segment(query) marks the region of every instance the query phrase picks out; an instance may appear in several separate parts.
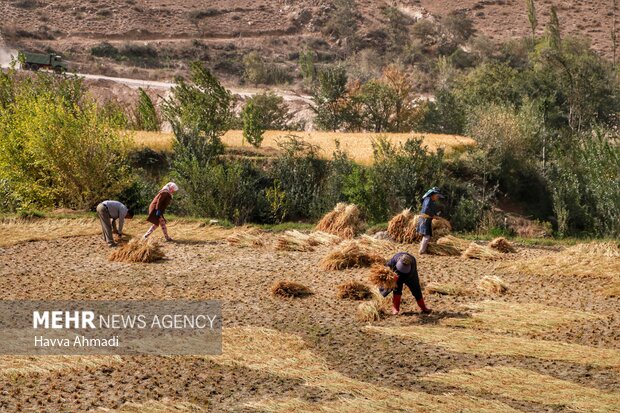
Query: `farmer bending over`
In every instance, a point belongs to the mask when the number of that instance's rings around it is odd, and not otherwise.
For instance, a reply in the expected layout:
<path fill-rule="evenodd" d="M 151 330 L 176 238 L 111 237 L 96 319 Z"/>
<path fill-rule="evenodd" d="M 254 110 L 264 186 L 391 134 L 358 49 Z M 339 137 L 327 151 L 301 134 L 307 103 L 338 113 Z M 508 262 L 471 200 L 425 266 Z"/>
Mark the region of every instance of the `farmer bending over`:
<path fill-rule="evenodd" d="M 419 220 L 416 229 L 419 234 L 423 235 L 419 250 L 419 254 L 425 254 L 432 235 L 432 220 L 438 213 L 439 207 L 437 204 L 438 198 L 445 198 L 440 192 L 439 188 L 433 187 L 424 194 L 423 199 L 422 207 Z"/>
<path fill-rule="evenodd" d="M 96 209 L 102 227 L 103 237 L 110 247 L 116 246 L 113 236 L 113 233 L 117 233 L 121 238 L 124 225 L 124 219 L 133 219 L 133 212 L 120 202 L 112 200 L 107 200 L 99 204 Z M 118 228 L 117 225 L 117 219 L 118 221 Z"/>
<path fill-rule="evenodd" d="M 386 265 L 397 274 L 397 285 L 395 289 L 388 289 L 380 288 L 379 290 L 382 296 L 387 297 L 393 291 L 393 303 L 392 314 L 397 315 L 400 311 L 400 307 L 403 285 L 407 285 L 421 310 L 425 314 L 431 313 L 432 310 L 426 307 L 420 286 L 416 262 L 415 258 L 411 254 L 404 252 L 399 252 L 390 259 Z"/>
<path fill-rule="evenodd" d="M 174 192 L 178 191 L 178 187 L 174 182 L 169 182 L 161 189 L 152 201 L 149 207 L 149 214 L 146 220 L 152 223 L 152 225 L 148 231 L 144 234 L 143 239 L 147 239 L 159 225 L 161 228 L 167 241 L 172 241 L 172 238 L 168 234 L 166 224 L 166 220 L 163 215 L 166 209 L 172 200 Z"/>

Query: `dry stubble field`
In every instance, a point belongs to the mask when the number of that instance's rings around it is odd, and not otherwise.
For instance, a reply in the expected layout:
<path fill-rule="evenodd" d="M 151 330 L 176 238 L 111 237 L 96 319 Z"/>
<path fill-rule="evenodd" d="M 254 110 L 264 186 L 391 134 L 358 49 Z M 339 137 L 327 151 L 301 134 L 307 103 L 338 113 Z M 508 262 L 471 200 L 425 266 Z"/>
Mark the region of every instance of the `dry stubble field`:
<path fill-rule="evenodd" d="M 317 263 L 334 247 L 317 245 L 313 251 L 276 251 L 273 246 L 278 234 L 263 233 L 264 247 L 230 246 L 225 238 L 235 230 L 178 221 L 170 224 L 170 233 L 179 241 L 162 245 L 167 259 L 153 264 L 126 264 L 109 262 L 94 219 L 15 221 L 7 218 L 0 223 L 3 238 L 0 245 L 0 298 L 5 299 L 223 299 L 224 355 L 207 357 L 0 357 L 0 411 L 65 412 L 396 412 L 616 412 L 620 410 L 620 298 L 602 290 L 619 279 L 618 256 L 606 256 L 609 271 L 588 277 L 565 274 L 544 275 L 529 270 L 519 273 L 520 263 L 562 257 L 562 247 L 518 247 L 517 254 L 508 254 L 499 261 L 466 260 L 460 257 L 419 256 L 418 260 L 422 283 L 452 284 L 460 295 L 426 295 L 434 314 L 421 316 L 407 290 L 403 297 L 403 315 L 367 324 L 355 319 L 358 302 L 337 299 L 335 286 L 350 279 L 367 283 L 367 270 L 321 271 Z M 280 299 L 270 296 L 270 285 L 284 278 L 307 285 L 314 293 L 304 299 Z M 509 285 L 508 293 L 498 296 L 476 288 L 479 278 L 497 274 Z M 129 222 L 129 233 L 136 236 L 147 228 L 142 221 Z M 395 244 L 381 252 L 385 255 L 408 247 Z M 45 233 L 33 240 L 38 229 Z"/>

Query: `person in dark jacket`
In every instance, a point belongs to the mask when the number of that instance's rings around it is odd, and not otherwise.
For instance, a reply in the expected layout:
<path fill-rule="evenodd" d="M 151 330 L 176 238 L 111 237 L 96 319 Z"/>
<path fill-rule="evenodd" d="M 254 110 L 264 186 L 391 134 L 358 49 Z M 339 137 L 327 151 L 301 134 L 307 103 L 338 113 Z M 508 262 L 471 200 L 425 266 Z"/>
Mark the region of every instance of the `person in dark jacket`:
<path fill-rule="evenodd" d="M 420 254 L 425 254 L 432 235 L 432 219 L 439 213 L 439 207 L 437 202 L 440 198 L 444 198 L 438 187 L 433 187 L 424 194 L 423 198 L 422 207 L 416 230 L 420 234 L 423 236 L 420 246 L 419 251 Z"/>
<path fill-rule="evenodd" d="M 386 265 L 397 274 L 397 286 L 393 289 L 379 288 L 380 293 L 383 297 L 387 297 L 391 293 L 393 293 L 393 304 L 392 313 L 395 315 L 399 314 L 403 287 L 403 285 L 407 285 L 424 315 L 432 312 L 432 310 L 426 307 L 420 285 L 416 261 L 412 255 L 406 252 L 399 252 L 390 259 Z"/>
<path fill-rule="evenodd" d="M 152 201 L 149 207 L 149 214 L 146 220 L 152 223 L 152 225 L 146 233 L 144 234 L 143 239 L 147 239 L 154 231 L 159 226 L 160 226 L 167 241 L 172 241 L 172 238 L 168 234 L 166 224 L 166 220 L 163 215 L 166 209 L 172 200 L 174 192 L 178 191 L 178 186 L 173 182 L 169 182 L 161 189 Z"/>

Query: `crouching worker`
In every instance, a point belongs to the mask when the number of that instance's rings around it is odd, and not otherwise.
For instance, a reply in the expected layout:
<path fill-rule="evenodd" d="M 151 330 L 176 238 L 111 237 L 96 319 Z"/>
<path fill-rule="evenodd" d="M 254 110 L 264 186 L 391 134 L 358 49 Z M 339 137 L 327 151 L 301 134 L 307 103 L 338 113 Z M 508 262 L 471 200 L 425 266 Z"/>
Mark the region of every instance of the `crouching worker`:
<path fill-rule="evenodd" d="M 99 204 L 96 209 L 102 228 L 104 239 L 111 248 L 116 245 L 113 237 L 113 233 L 117 233 L 119 237 L 122 237 L 124 224 L 124 219 L 133 219 L 133 212 L 120 202 L 112 200 L 107 200 Z"/>
<path fill-rule="evenodd" d="M 152 225 L 146 233 L 144 234 L 143 239 L 147 239 L 154 231 L 159 226 L 160 226 L 165 237 L 166 241 L 172 241 L 172 238 L 168 234 L 166 224 L 166 220 L 163 215 L 167 207 L 168 207 L 172 200 L 174 192 L 178 191 L 178 187 L 174 182 L 169 182 L 161 189 L 152 201 L 149 207 L 149 214 L 146 220 L 152 223 Z"/>
<path fill-rule="evenodd" d="M 440 199 L 445 197 L 440 192 L 439 188 L 433 187 L 424 194 L 423 199 L 422 207 L 416 230 L 420 234 L 423 236 L 420 244 L 419 253 L 421 254 L 425 254 L 432 235 L 432 220 L 438 213 L 439 207 L 436 202 Z"/>
<path fill-rule="evenodd" d="M 409 288 L 416 300 L 419 307 L 424 314 L 431 313 L 432 310 L 426 307 L 420 286 L 416 262 L 415 258 L 411 254 L 404 252 L 399 252 L 390 259 L 386 265 L 397 274 L 397 286 L 393 289 L 389 289 L 379 288 L 380 292 L 383 297 L 387 297 L 393 291 L 393 304 L 392 313 L 395 315 L 399 314 L 403 287 L 404 284 Z"/>

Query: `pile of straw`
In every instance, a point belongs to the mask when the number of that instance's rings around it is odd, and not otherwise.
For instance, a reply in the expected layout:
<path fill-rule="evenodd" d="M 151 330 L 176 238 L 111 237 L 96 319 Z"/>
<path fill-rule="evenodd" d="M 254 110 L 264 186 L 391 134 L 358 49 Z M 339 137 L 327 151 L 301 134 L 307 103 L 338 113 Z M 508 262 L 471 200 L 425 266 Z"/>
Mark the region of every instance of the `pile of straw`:
<path fill-rule="evenodd" d="M 264 243 L 262 235 L 262 231 L 255 229 L 251 229 L 249 230 L 236 232 L 226 238 L 227 243 L 232 246 L 241 247 L 263 247 Z"/>
<path fill-rule="evenodd" d="M 604 294 L 603 295 L 609 298 L 618 297 L 620 297 L 620 280 L 614 282 L 610 285 L 606 287 L 605 287 L 600 291 Z"/>
<path fill-rule="evenodd" d="M 381 296 L 378 292 L 374 291 L 370 294 L 372 295 L 372 300 L 361 303 L 357 307 L 356 317 L 359 321 L 368 322 L 378 321 L 391 312 L 392 300 L 390 296 L 386 297 Z"/>
<path fill-rule="evenodd" d="M 413 215 L 410 209 L 405 209 L 399 214 L 395 216 L 389 221 L 387 231 L 391 238 L 400 243 L 411 243 L 418 242 L 422 237 L 417 231 L 417 226 L 419 218 L 419 215 Z M 435 217 L 432 221 L 432 228 L 433 234 L 432 239 L 436 239 L 450 233 L 452 229 L 451 224 L 445 218 Z"/>
<path fill-rule="evenodd" d="M 369 287 L 362 283 L 355 281 L 349 281 L 344 283 L 337 286 L 337 297 L 341 299 L 358 300 L 365 300 L 371 297 L 372 293 Z"/>
<path fill-rule="evenodd" d="M 437 240 L 437 244 L 450 246 L 457 249 L 462 252 L 466 250 L 470 246 L 471 241 L 463 239 L 451 235 L 447 235 L 442 237 Z"/>
<path fill-rule="evenodd" d="M 384 265 L 380 264 L 376 264 L 371 267 L 370 271 L 369 280 L 373 285 L 387 289 L 395 288 L 396 284 L 397 274 L 388 267 Z"/>
<path fill-rule="evenodd" d="M 463 252 L 462 257 L 471 259 L 486 260 L 494 260 L 500 258 L 501 254 L 494 250 L 487 247 L 481 246 L 473 242 L 472 242 L 467 249 Z"/>
<path fill-rule="evenodd" d="M 500 237 L 493 239 L 488 245 L 488 247 L 498 251 L 502 253 L 514 253 L 517 251 L 514 247 L 506 238 L 502 237 Z"/>
<path fill-rule="evenodd" d="M 277 238 L 275 248 L 276 250 L 295 251 L 314 251 L 314 246 L 323 245 L 330 245 L 337 244 L 343 240 L 339 237 L 334 235 L 319 231 L 308 234 L 306 234 L 296 230 L 290 230 L 285 232 Z"/>
<path fill-rule="evenodd" d="M 507 284 L 497 276 L 485 276 L 478 282 L 478 286 L 480 289 L 493 294 L 501 295 L 506 293 L 509 288 Z"/>
<path fill-rule="evenodd" d="M 466 295 L 468 292 L 460 286 L 453 284 L 429 283 L 424 290 L 426 294 L 448 295 L 455 296 L 459 296 Z"/>
<path fill-rule="evenodd" d="M 396 245 L 389 241 L 375 238 L 371 236 L 364 234 L 359 239 L 359 244 L 365 248 L 371 251 L 387 255 L 393 251 Z"/>
<path fill-rule="evenodd" d="M 319 222 L 316 227 L 316 230 L 339 236 L 340 237 L 348 239 L 354 238 L 357 233 L 361 232 L 364 226 L 359 209 L 356 205 L 352 204 L 338 203 L 334 209 L 326 214 Z"/>
<path fill-rule="evenodd" d="M 273 296 L 284 298 L 298 298 L 307 296 L 312 294 L 311 290 L 307 287 L 301 284 L 285 280 L 281 280 L 274 283 L 271 288 L 271 292 Z"/>
<path fill-rule="evenodd" d="M 575 245 L 566 249 L 565 252 L 567 254 L 576 254 L 593 255 L 607 257 L 620 257 L 620 248 L 618 244 L 613 242 L 591 242 L 589 243 L 584 243 Z"/>
<path fill-rule="evenodd" d="M 462 251 L 452 245 L 435 243 L 428 243 L 426 252 L 429 254 L 441 256 L 461 256 Z"/>
<path fill-rule="evenodd" d="M 332 252 L 322 259 L 320 265 L 321 269 L 326 270 L 343 270 L 343 269 L 356 267 L 357 268 L 368 267 L 375 263 L 384 263 L 385 261 L 383 257 L 373 252 L 362 249 L 357 242 L 350 242 L 340 249 Z"/>
<path fill-rule="evenodd" d="M 160 260 L 165 257 L 160 245 L 156 241 L 133 239 L 127 243 L 116 249 L 111 252 L 108 258 L 111 261 L 130 263 L 148 263 Z"/>

